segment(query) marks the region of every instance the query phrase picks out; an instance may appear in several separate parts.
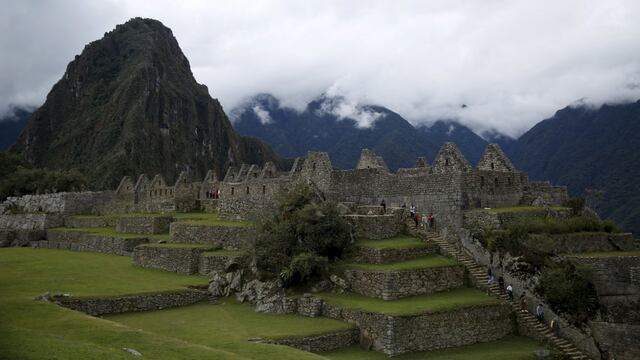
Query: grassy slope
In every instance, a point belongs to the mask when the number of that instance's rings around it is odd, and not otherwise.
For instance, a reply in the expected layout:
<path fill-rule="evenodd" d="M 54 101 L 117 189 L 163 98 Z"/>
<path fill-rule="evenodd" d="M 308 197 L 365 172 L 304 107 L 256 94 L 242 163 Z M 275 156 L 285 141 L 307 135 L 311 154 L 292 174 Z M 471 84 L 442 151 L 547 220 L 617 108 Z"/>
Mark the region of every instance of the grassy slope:
<path fill-rule="evenodd" d="M 216 349 L 199 343 L 189 342 L 173 337 L 174 333 L 165 335 L 132 328 L 110 321 L 92 317 L 51 304 L 32 300 L 34 296 L 46 292 L 63 292 L 78 296 L 99 296 L 138 293 L 179 289 L 187 285 L 201 285 L 207 283 L 206 277 L 186 276 L 156 270 L 133 267 L 130 258 L 103 254 L 42 249 L 16 248 L 0 249 L 0 353 L 0 359 L 130 359 L 135 357 L 123 351 L 123 347 L 136 349 L 149 359 L 233 359 L 266 358 L 263 353 L 270 352 L 283 359 L 318 359 L 318 356 L 286 347 L 246 343 L 228 343 L 225 349 Z M 247 358 L 233 353 L 227 349 L 243 348 Z M 246 305 L 246 318 L 250 319 L 253 311 Z M 265 332 L 263 336 L 277 334 L 277 328 L 272 332 Z M 217 336 L 213 329 L 209 329 L 210 335 Z M 238 306 L 235 311 L 242 310 Z"/>
<path fill-rule="evenodd" d="M 395 315 L 404 315 L 444 311 L 461 307 L 478 305 L 497 304 L 501 301 L 489 296 L 485 293 L 479 290 L 472 288 L 460 288 L 454 290 L 432 294 L 415 296 L 392 301 L 387 301 L 375 298 L 371 298 L 355 294 L 345 294 L 323 293 L 317 295 L 331 304 L 341 307 Z"/>
<path fill-rule="evenodd" d="M 455 266 L 460 264 L 455 259 L 438 255 L 431 255 L 410 260 L 390 263 L 378 264 L 371 264 L 357 263 L 347 264 L 346 267 L 372 271 L 401 271 L 435 267 Z"/>
<path fill-rule="evenodd" d="M 394 359 L 401 360 L 515 360 L 534 359 L 533 351 L 540 349 L 544 349 L 544 347 L 532 339 L 521 337 L 508 337 L 497 341 L 486 343 L 480 343 L 468 346 L 460 347 L 429 352 L 423 352 L 410 354 L 394 357 Z M 383 360 L 390 359 L 381 353 L 363 351 L 357 346 L 353 346 L 348 348 L 321 354 L 332 360 Z"/>
<path fill-rule="evenodd" d="M 379 249 L 392 249 L 415 248 L 421 248 L 426 247 L 426 244 L 417 238 L 405 236 L 399 236 L 388 239 L 380 240 L 363 240 L 356 242 L 356 246 L 372 248 Z"/>
<path fill-rule="evenodd" d="M 267 338 L 296 337 L 300 334 L 319 334 L 351 328 L 349 324 L 325 318 L 311 318 L 294 315 L 281 315 L 258 313 L 254 312 L 250 306 L 229 299 L 224 305 L 201 304 L 185 307 L 158 311 L 151 313 L 134 313 L 109 316 L 107 318 L 134 328 L 152 331 L 167 336 L 171 336 L 194 343 L 217 348 L 225 349 L 244 356 L 265 359 L 280 359 L 283 355 L 280 348 L 268 345 L 247 343 L 247 339 L 256 337 Z"/>
<path fill-rule="evenodd" d="M 83 232 L 96 235 L 112 237 L 121 238 L 145 238 L 153 240 L 169 240 L 170 237 L 169 234 L 140 234 L 122 233 L 118 232 L 112 227 L 88 228 L 66 228 L 54 228 L 49 230 L 58 231 L 72 231 Z"/>

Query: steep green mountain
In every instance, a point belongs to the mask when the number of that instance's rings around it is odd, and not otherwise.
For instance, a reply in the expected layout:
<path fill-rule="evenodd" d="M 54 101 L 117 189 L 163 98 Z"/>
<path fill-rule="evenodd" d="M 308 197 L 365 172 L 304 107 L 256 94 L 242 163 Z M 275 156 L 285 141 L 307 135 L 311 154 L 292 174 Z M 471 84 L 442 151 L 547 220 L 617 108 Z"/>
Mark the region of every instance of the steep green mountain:
<path fill-rule="evenodd" d="M 285 156 L 300 156 L 311 150 L 327 151 L 335 167 L 344 168 L 352 168 L 356 165 L 362 148 L 367 148 L 382 156 L 391 170 L 403 167 L 413 167 L 418 156 L 427 156 L 429 160 L 433 160 L 443 142 L 452 141 L 458 143 L 465 155 L 472 161 L 478 161 L 487 143 L 467 128 L 457 123 L 441 121 L 430 127 L 416 128 L 398 114 L 382 106 L 348 104 L 343 98 L 322 96 L 313 101 L 301 112 L 282 106 L 277 98 L 267 94 L 260 94 L 230 112 L 236 128 L 241 134 L 258 137 L 271 144 L 278 153 Z"/>
<path fill-rule="evenodd" d="M 26 125 L 31 115 L 35 109 L 28 107 L 15 107 L 10 109 L 9 113 L 0 119 L 0 151 L 7 150 L 10 146 L 14 144 L 19 135 Z"/>
<path fill-rule="evenodd" d="M 52 88 L 43 106 L 35 112 L 11 151 L 20 154 L 34 166 L 56 169 L 78 168 L 85 174 L 95 188 L 114 187 L 122 176 L 142 173 L 153 174 L 160 173 L 171 183 L 182 170 L 189 170 L 197 177 L 203 177 L 208 169 L 213 168 L 221 174 L 228 165 L 244 162 L 261 164 L 268 159 L 281 163 L 270 147 L 255 139 L 242 138 L 235 132 L 218 101 L 210 97 L 206 86 L 197 83 L 192 74 L 189 63 L 169 28 L 156 20 L 135 18 L 105 34 L 103 38 L 89 44 L 69 64 L 64 75 Z"/>
<path fill-rule="evenodd" d="M 516 166 L 529 173 L 530 179 L 549 180 L 556 184 L 567 185 L 572 194 L 580 196 L 587 195 L 587 200 L 591 202 L 601 215 L 612 218 L 626 229 L 640 235 L 640 101 L 634 103 L 617 105 L 605 105 L 598 109 L 583 107 L 567 107 L 557 112 L 554 116 L 539 123 L 510 145 L 507 151 Z M 584 193 L 587 188 L 601 193 L 601 198 Z"/>

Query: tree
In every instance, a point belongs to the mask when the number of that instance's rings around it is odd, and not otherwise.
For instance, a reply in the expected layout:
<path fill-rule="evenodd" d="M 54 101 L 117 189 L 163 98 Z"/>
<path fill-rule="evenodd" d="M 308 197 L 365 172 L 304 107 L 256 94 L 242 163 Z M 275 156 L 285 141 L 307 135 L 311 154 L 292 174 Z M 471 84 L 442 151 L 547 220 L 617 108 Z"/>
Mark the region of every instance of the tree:
<path fill-rule="evenodd" d="M 280 197 L 274 210 L 258 220 L 258 233 L 253 252 L 258 269 L 263 276 L 272 277 L 280 275 L 286 286 L 301 285 L 315 279 L 321 278 L 326 272 L 329 263 L 341 257 L 346 249 L 351 243 L 351 228 L 348 222 L 340 216 L 337 206 L 334 202 L 319 201 L 307 183 L 299 183 L 290 191 Z"/>

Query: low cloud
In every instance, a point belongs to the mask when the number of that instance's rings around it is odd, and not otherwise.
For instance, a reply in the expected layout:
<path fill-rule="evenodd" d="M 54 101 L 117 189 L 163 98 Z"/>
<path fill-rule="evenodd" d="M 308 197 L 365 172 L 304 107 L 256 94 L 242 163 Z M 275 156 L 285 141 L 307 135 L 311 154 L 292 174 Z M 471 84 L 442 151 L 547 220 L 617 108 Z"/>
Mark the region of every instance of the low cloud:
<path fill-rule="evenodd" d="M 269 112 L 258 105 L 256 105 L 252 107 L 252 109 L 254 113 L 258 118 L 263 125 L 264 125 L 268 124 L 272 122 L 272 119 Z"/>
<path fill-rule="evenodd" d="M 318 115 L 329 114 L 335 116 L 339 120 L 349 119 L 354 120 L 357 128 L 370 128 L 376 120 L 384 116 L 384 114 L 371 110 L 364 106 L 360 105 L 354 101 L 345 98 L 341 96 L 325 96 L 318 111 Z M 327 95 L 336 94 L 330 91 Z"/>
<path fill-rule="evenodd" d="M 156 18 L 172 29 L 191 64 L 197 80 L 205 84 L 226 109 L 231 109 L 249 96 L 258 93 L 272 93 L 282 100 L 283 105 L 300 109 L 309 101 L 330 89 L 339 88 L 346 105 L 334 110 L 346 117 L 353 116 L 364 126 L 375 121 L 359 104 L 379 104 L 399 113 L 414 124 L 431 123 L 440 119 L 455 119 L 479 132 L 495 130 L 515 137 L 559 109 L 580 100 L 589 106 L 640 99 L 640 21 L 640 2 L 632 0 L 593 1 L 569 0 L 456 2 L 442 1 L 416 2 L 329 1 L 321 3 L 292 1 L 189 1 L 179 6 L 168 0 L 149 2 L 118 0 L 91 2 L 77 0 L 49 2 L 26 0 L 6 3 L 0 16 L 0 45 L 3 50 L 0 59 L 0 112 L 6 111 L 9 104 L 42 104 L 48 90 L 63 73 L 67 63 L 90 41 L 100 38 L 104 32 L 134 16 Z"/>

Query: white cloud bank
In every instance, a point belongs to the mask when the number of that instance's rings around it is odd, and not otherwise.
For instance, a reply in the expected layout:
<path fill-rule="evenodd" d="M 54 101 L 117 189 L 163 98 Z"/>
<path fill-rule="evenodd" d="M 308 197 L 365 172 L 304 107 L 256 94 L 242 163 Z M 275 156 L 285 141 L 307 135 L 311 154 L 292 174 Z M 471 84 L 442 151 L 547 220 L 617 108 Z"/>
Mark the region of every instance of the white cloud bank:
<path fill-rule="evenodd" d="M 430 122 L 442 118 L 457 119 L 476 130 L 496 129 L 510 135 L 518 135 L 556 110 L 579 100 L 596 106 L 605 102 L 622 102 L 640 99 L 640 2 L 634 0 L 498 1 L 329 1 L 317 2 L 283 1 L 184 1 L 179 4 L 166 0 L 148 2 L 119 0 L 97 1 L 0 1 L 0 112 L 7 110 L 9 104 L 41 104 L 50 88 L 63 73 L 67 63 L 89 42 L 131 17 L 138 16 L 156 18 L 171 28 L 192 65 L 195 75 L 228 110 L 256 92 L 269 92 L 282 99 L 284 105 L 299 107 L 329 89 L 338 89 L 350 104 L 372 103 L 389 107 L 414 123 Z"/>

